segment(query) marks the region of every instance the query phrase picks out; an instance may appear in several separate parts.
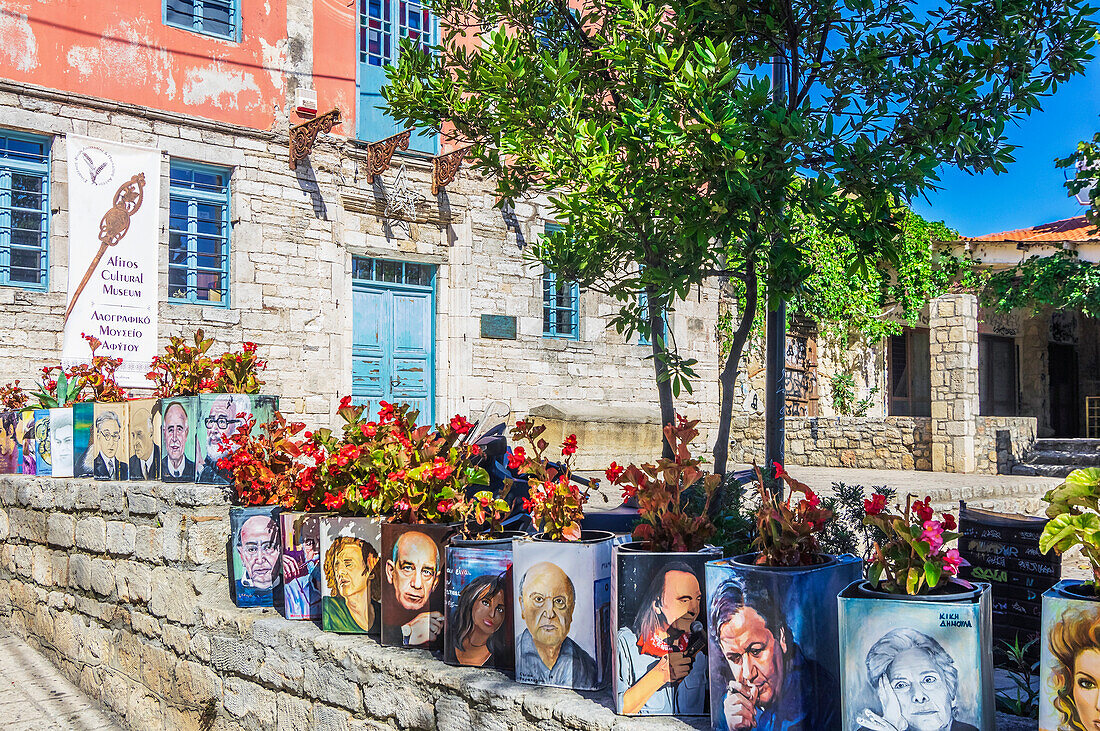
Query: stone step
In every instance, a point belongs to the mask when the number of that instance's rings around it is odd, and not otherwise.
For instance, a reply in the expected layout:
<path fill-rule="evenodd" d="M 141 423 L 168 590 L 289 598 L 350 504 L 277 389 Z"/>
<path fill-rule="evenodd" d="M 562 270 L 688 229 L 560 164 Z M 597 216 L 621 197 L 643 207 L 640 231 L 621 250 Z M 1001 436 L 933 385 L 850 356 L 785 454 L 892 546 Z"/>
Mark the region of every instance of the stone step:
<path fill-rule="evenodd" d="M 1057 465 L 1039 464 L 1019 463 L 1012 467 L 1012 475 L 1052 477 L 1063 478 L 1069 475 L 1077 467 L 1072 465 Z"/>
<path fill-rule="evenodd" d="M 1068 465 L 1078 467 L 1100 467 L 1100 454 L 1088 452 L 1050 451 L 1030 450 L 1027 455 L 1026 463 L 1052 465 Z"/>
<path fill-rule="evenodd" d="M 1036 451 L 1057 451 L 1081 453 L 1091 453 L 1100 454 L 1100 439 L 1070 438 L 1041 438 L 1035 440 L 1032 449 Z"/>

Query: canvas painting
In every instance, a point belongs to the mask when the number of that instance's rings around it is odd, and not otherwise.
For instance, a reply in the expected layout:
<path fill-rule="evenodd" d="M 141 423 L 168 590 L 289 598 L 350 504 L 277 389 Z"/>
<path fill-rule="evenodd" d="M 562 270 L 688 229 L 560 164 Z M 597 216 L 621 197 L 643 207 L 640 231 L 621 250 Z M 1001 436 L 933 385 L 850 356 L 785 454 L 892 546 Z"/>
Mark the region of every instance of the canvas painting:
<path fill-rule="evenodd" d="M 315 514 L 287 511 L 280 514 L 280 533 L 282 541 L 284 596 L 284 616 L 288 619 L 313 619 L 321 617 L 321 582 L 319 516 Z"/>
<path fill-rule="evenodd" d="M 158 399 L 137 399 L 129 402 L 129 444 L 128 471 L 130 480 L 154 480 L 159 479 L 162 455 L 161 448 L 161 415 Z"/>
<path fill-rule="evenodd" d="M 52 476 L 51 444 L 50 433 L 50 409 L 34 409 L 34 426 L 36 454 L 36 462 L 35 473 L 40 476 Z"/>
<path fill-rule="evenodd" d="M 708 713 L 707 696 L 706 613 L 704 567 L 707 560 L 719 558 L 721 552 L 683 554 L 657 553 L 617 550 L 614 558 L 617 568 L 613 594 L 616 626 L 613 671 L 616 712 L 627 715 L 704 715 Z"/>
<path fill-rule="evenodd" d="M 233 453 L 234 449 L 224 441 L 238 430 L 250 417 L 255 418 L 256 428 L 272 419 L 277 402 L 275 397 L 243 394 L 204 394 L 199 397 L 199 412 L 195 423 L 196 433 L 196 448 L 197 482 L 206 484 L 229 485 L 228 473 L 218 467 L 218 460 Z"/>
<path fill-rule="evenodd" d="M 836 595 L 861 576 L 860 560 L 852 556 L 839 556 L 832 565 L 780 571 L 762 569 L 729 559 L 706 564 L 708 606 L 710 707 L 713 728 L 728 731 L 768 728 L 838 731 L 841 727 L 840 674 L 837 621 L 833 608 Z M 805 603 L 805 597 L 821 597 L 819 602 Z"/>
<path fill-rule="evenodd" d="M 1042 612 L 1040 696 L 1039 703 L 1039 731 L 1061 731 L 1065 729 L 1085 729 L 1091 731 L 1100 728 L 1100 626 L 1100 601 L 1070 597 L 1058 590 L 1069 582 L 1065 582 L 1043 594 Z"/>
<path fill-rule="evenodd" d="M 19 412 L 13 411 L 2 411 L 0 415 L 0 474 L 12 474 L 18 471 L 19 454 L 17 432 Z"/>
<path fill-rule="evenodd" d="M 51 474 L 55 477 L 70 477 L 74 475 L 73 468 L 74 456 L 73 433 L 73 411 L 71 407 L 49 409 L 50 417 L 50 436 Z"/>
<path fill-rule="evenodd" d="M 446 577 L 445 659 L 449 664 L 512 669 L 514 662 L 512 607 L 512 554 L 509 546 L 500 549 L 451 546 L 447 548 Z"/>
<path fill-rule="evenodd" d="M 981 602 L 896 601 L 850 596 L 848 591 L 840 599 L 841 661 L 844 675 L 843 702 L 844 730 L 849 731 L 884 728 L 884 722 L 898 728 L 926 729 L 932 731 L 993 731 L 995 718 L 991 688 L 985 689 L 976 679 L 991 676 L 990 633 L 991 608 L 987 593 Z"/>
<path fill-rule="evenodd" d="M 528 540 L 516 540 L 513 549 L 516 679 L 526 683 L 583 690 L 598 690 L 606 685 L 610 674 L 610 599 L 611 545 L 609 541 L 591 544 L 557 544 Z"/>
<path fill-rule="evenodd" d="M 21 474 L 36 475 L 37 450 L 35 438 L 35 412 L 32 408 L 20 411 L 16 434 L 18 442 L 19 458 L 19 470 Z"/>
<path fill-rule="evenodd" d="M 412 525 L 388 523 L 382 526 L 383 545 L 382 616 L 381 640 L 383 645 L 419 647 L 427 649 L 442 649 L 444 622 L 444 544 L 454 530 L 450 525 Z"/>
<path fill-rule="evenodd" d="M 96 402 L 94 408 L 91 443 L 88 456 L 92 456 L 91 465 L 93 477 L 98 480 L 129 480 L 129 436 L 127 403 L 102 403 Z"/>
<path fill-rule="evenodd" d="M 323 574 L 321 584 L 322 606 L 322 626 L 325 631 L 343 633 L 377 633 L 380 623 L 381 607 L 380 566 L 381 527 L 378 518 L 352 517 L 327 517 L 320 520 L 320 545 L 323 564 Z"/>
<path fill-rule="evenodd" d="M 93 437 L 95 404 L 91 402 L 83 402 L 72 405 L 73 419 L 73 452 L 74 458 L 73 471 L 74 477 L 93 477 L 95 454 Z"/>
<path fill-rule="evenodd" d="M 194 482 L 196 475 L 195 450 L 195 441 L 197 414 L 199 401 L 197 397 L 176 397 L 161 399 L 162 427 L 161 443 L 165 449 L 160 468 L 161 480 L 165 482 Z"/>
<path fill-rule="evenodd" d="M 233 598 L 237 607 L 274 607 L 282 604 L 282 568 L 278 518 L 280 508 L 276 506 L 233 508 L 230 512 L 230 549 L 232 561 Z"/>

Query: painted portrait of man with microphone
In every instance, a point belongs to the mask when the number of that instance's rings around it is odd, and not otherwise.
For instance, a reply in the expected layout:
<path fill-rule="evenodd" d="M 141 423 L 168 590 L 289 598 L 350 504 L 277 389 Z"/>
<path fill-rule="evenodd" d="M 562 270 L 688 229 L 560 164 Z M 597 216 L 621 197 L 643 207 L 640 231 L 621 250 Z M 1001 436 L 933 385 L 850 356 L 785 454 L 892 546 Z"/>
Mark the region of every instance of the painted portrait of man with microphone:
<path fill-rule="evenodd" d="M 684 562 L 672 561 L 658 569 L 640 599 L 633 624 L 619 628 L 616 639 L 617 663 L 616 702 L 618 713 L 630 715 L 702 715 L 706 714 L 707 664 L 705 656 L 697 657 L 706 644 L 705 628 L 700 619 L 704 604 L 700 579 L 692 568 Z"/>

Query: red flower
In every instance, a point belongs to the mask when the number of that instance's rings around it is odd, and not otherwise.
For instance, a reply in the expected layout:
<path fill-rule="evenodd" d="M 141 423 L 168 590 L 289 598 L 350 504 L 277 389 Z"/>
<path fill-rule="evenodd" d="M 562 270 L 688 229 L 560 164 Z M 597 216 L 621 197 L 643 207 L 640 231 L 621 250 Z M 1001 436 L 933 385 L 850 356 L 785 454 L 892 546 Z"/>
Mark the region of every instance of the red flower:
<path fill-rule="evenodd" d="M 943 516 L 943 524 L 945 529 L 949 531 L 953 531 L 957 528 L 957 524 L 954 515 L 946 512 Z"/>
<path fill-rule="evenodd" d="M 508 459 L 508 466 L 510 470 L 517 470 L 521 468 L 526 461 L 527 458 L 523 447 L 516 447 Z"/>
<path fill-rule="evenodd" d="M 528 428 L 528 422 L 524 420 L 517 421 L 515 426 L 516 430 L 523 431 Z"/>
<path fill-rule="evenodd" d="M 775 473 L 775 478 L 778 479 L 786 475 L 785 471 L 782 465 L 777 462 L 773 462 L 773 466 Z"/>
<path fill-rule="evenodd" d="M 477 456 L 481 454 L 481 449 L 479 445 L 475 444 L 469 444 L 468 447 L 468 452 L 469 456 Z"/>
<path fill-rule="evenodd" d="M 488 493 L 483 493 L 478 500 L 480 504 L 483 508 L 488 508 L 491 502 L 491 499 Z"/>
<path fill-rule="evenodd" d="M 963 565 L 964 561 L 956 548 L 952 548 L 945 552 L 943 556 L 943 568 L 944 572 L 952 575 L 956 575 L 960 566 Z"/>
<path fill-rule="evenodd" d="M 864 507 L 866 515 L 880 515 L 886 508 L 887 499 L 885 495 L 879 493 L 875 493 L 870 500 L 864 499 Z"/>
<path fill-rule="evenodd" d="M 379 422 L 384 424 L 392 421 L 395 415 L 395 409 L 394 405 L 384 401 L 380 401 Z"/>
<path fill-rule="evenodd" d="M 608 481 L 614 484 L 618 481 L 619 478 L 625 470 L 625 468 L 618 465 L 614 460 L 605 471 L 605 475 Z"/>
<path fill-rule="evenodd" d="M 364 437 L 373 438 L 377 433 L 377 424 L 374 422 L 368 422 L 368 423 L 360 425 L 360 430 Z"/>
<path fill-rule="evenodd" d="M 451 428 L 457 433 L 464 436 L 467 433 L 473 428 L 473 424 L 460 415 L 455 415 L 450 421 Z"/>
<path fill-rule="evenodd" d="M 394 506 L 396 510 L 403 511 L 408 511 L 411 507 L 409 500 L 406 498 L 402 497 L 395 502 Z"/>
<path fill-rule="evenodd" d="M 432 473 L 433 477 L 440 480 L 444 480 L 450 477 L 454 471 L 454 467 L 446 463 L 445 459 L 441 457 L 436 457 L 433 462 Z"/>
<path fill-rule="evenodd" d="M 562 445 L 562 456 L 570 456 L 576 453 L 577 447 L 577 438 L 575 434 L 570 434 L 565 440 Z"/>
<path fill-rule="evenodd" d="M 397 470 L 392 472 L 388 474 L 388 479 L 392 481 L 399 481 L 405 479 L 406 475 L 405 470 Z"/>
<path fill-rule="evenodd" d="M 926 497 L 923 501 L 915 501 L 912 506 L 912 511 L 922 523 L 931 520 L 934 515 L 934 511 L 930 505 L 930 497 Z"/>
<path fill-rule="evenodd" d="M 331 510 L 337 510 L 344 505 L 345 500 L 343 492 L 340 492 L 335 495 L 331 493 L 326 493 L 322 501 L 326 509 Z"/>
<path fill-rule="evenodd" d="M 438 502 L 437 509 L 439 513 L 443 514 L 453 511 L 455 504 L 455 500 L 445 499 Z"/>
<path fill-rule="evenodd" d="M 257 345 L 253 342 L 244 342 L 243 345 L 243 349 L 245 353 L 253 353 L 257 350 Z"/>
<path fill-rule="evenodd" d="M 622 493 L 624 500 L 632 498 L 636 496 L 637 492 L 637 486 L 631 483 L 624 483 L 622 486 Z"/>
<path fill-rule="evenodd" d="M 339 406 L 340 409 L 347 408 L 351 405 L 352 400 L 351 396 L 346 396 L 341 399 Z"/>

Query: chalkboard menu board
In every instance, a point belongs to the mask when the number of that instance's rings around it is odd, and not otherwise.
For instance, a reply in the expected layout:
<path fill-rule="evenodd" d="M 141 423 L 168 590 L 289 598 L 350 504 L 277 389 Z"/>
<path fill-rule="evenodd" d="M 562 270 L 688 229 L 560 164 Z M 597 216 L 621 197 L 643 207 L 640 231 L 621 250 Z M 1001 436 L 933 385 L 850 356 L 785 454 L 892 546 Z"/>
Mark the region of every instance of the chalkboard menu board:
<path fill-rule="evenodd" d="M 1053 553 L 1046 555 L 1039 552 L 1039 538 L 1047 521 L 1046 517 L 1005 514 L 970 508 L 961 502 L 958 546 L 960 553 L 971 565 L 962 569 L 959 574 L 964 579 L 989 582 L 992 586 L 994 640 L 1018 641 L 1021 645 L 1040 635 L 1042 594 L 1061 578 L 1061 558 Z M 1033 654 L 1038 655 L 1038 643 L 1031 648 Z"/>

